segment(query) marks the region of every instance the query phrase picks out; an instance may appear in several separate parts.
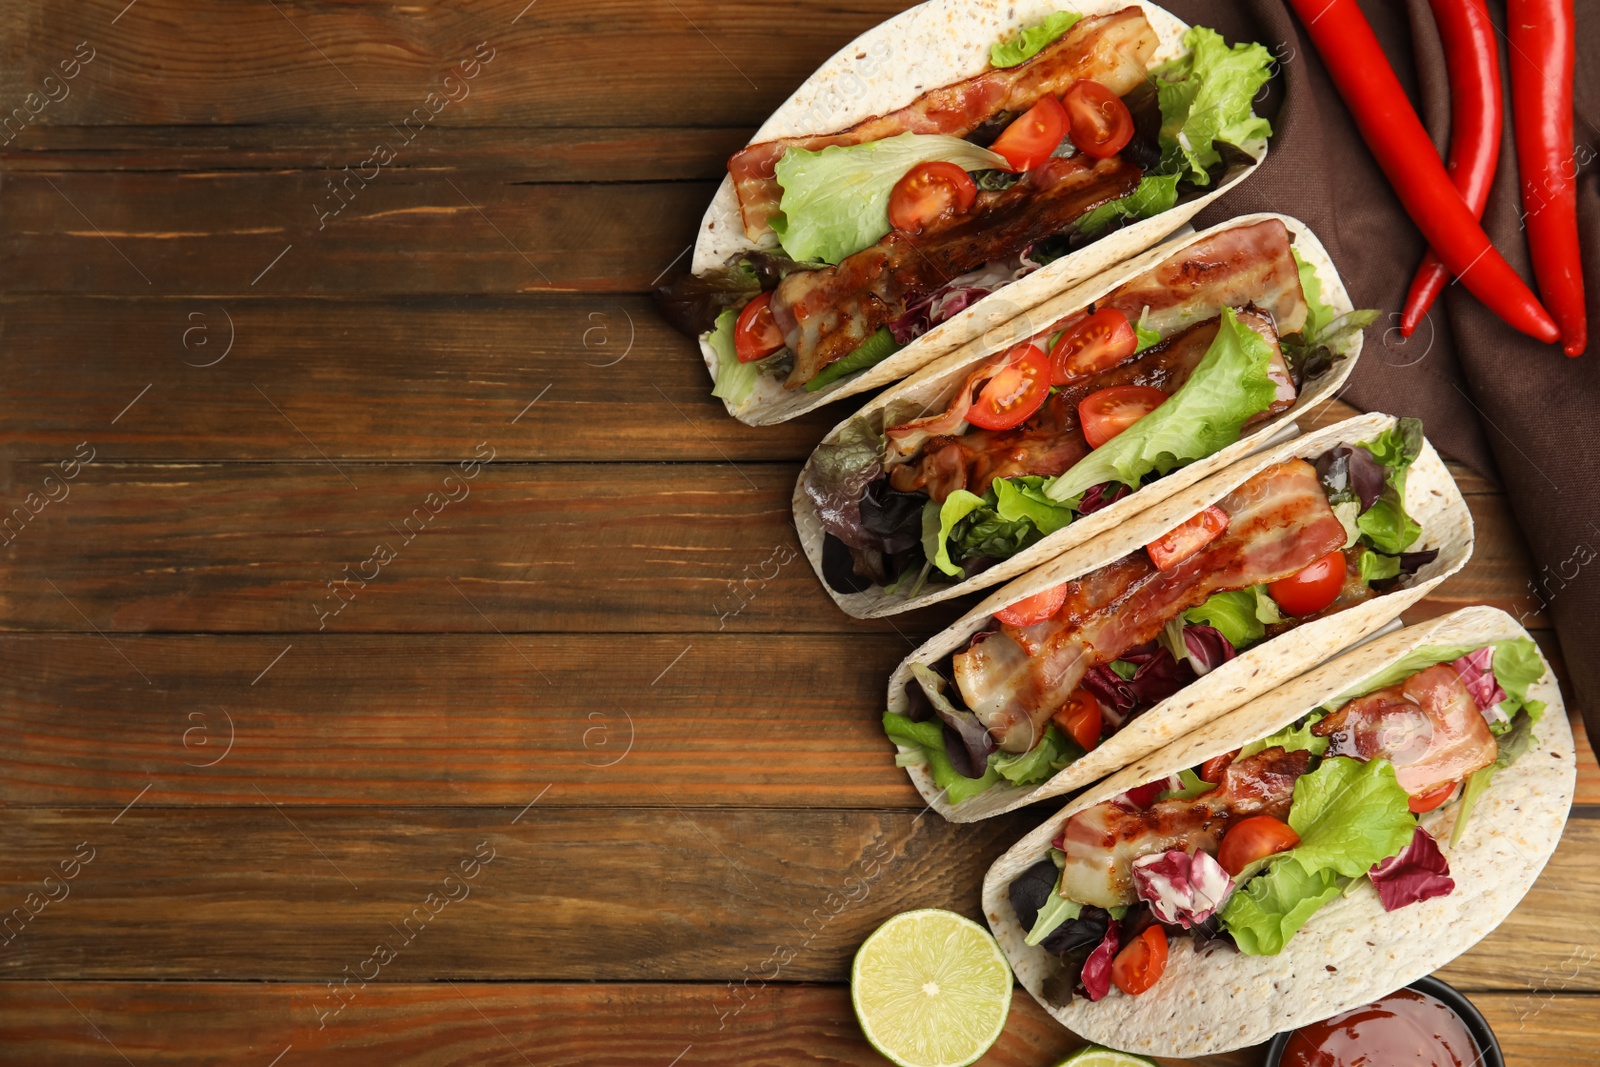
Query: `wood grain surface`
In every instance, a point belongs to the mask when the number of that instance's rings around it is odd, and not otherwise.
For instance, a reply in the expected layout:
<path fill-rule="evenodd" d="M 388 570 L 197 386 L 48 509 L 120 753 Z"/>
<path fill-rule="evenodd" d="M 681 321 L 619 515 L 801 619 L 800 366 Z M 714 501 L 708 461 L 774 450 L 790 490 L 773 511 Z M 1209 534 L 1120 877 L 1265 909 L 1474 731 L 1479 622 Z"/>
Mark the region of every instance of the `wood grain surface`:
<path fill-rule="evenodd" d="M 0 25 L 0 920 L 0 1064 L 763 1065 L 884 1063 L 859 1036 L 845 983 L 851 953 L 876 924 L 903 908 L 939 906 L 974 915 L 987 863 L 1050 812 L 1049 804 L 971 827 L 925 813 L 877 726 L 888 671 L 966 604 L 865 624 L 839 614 L 798 553 L 788 500 L 800 463 L 857 399 L 775 428 L 742 427 L 712 398 L 697 348 L 659 319 L 647 292 L 677 272 L 728 155 L 828 55 L 905 4 L 787 0 L 779 6 L 562 0 L 388 6 L 309 0 L 202 5 L 190 0 L 16 0 Z M 1599 1045 L 1600 773 L 1575 716 L 1581 757 L 1577 801 L 1563 844 L 1526 901 L 1496 933 L 1439 972 L 1483 1008 L 1518 1067 L 1589 1063 Z M 1560 643 L 1537 607 L 1526 548 L 1496 484 L 1453 464 L 1478 529 L 1471 565 L 1406 614 L 1411 622 L 1482 602 L 1522 615 L 1562 676 Z M 1005 1034 L 981 1064 L 1045 1067 L 1081 1044 L 1019 990 Z M 1336 400 L 1301 419 L 1306 430 L 1354 412 Z M 1258 1067 L 1256 1049 L 1195 1062 L 1207 1067 Z M 39 896 L 64 863 L 76 872 L 58 900 Z"/>

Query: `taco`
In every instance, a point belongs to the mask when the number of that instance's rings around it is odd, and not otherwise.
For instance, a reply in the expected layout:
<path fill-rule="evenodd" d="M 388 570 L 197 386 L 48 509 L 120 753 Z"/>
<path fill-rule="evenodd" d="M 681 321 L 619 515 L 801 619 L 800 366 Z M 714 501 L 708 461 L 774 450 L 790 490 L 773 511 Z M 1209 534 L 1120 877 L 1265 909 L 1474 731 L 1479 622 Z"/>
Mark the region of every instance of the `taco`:
<path fill-rule="evenodd" d="M 703 219 L 689 274 L 657 294 L 662 311 L 685 333 L 698 338 L 718 396 L 740 421 L 766 425 L 904 376 L 1040 301 L 1159 241 L 1254 168 L 1265 153 L 1270 125 L 1252 112 L 1253 101 L 1272 74 L 1272 56 L 1262 44 L 1227 44 L 1213 30 L 1187 26 L 1154 4 L 1101 0 L 1066 5 L 1040 0 L 930 0 L 863 34 L 824 64 L 729 161 L 728 174 Z"/>
<path fill-rule="evenodd" d="M 1230 1050 L 1367 1003 L 1440 967 L 1493 931 L 1528 891 L 1558 842 L 1575 786 L 1574 744 L 1556 683 L 1534 641 L 1502 610 L 1473 607 L 1373 640 L 1143 759 L 1082 795 L 996 861 L 984 880 L 984 911 L 1018 978 L 1055 1018 L 1087 1039 L 1150 1055 L 1189 1057 Z"/>
<path fill-rule="evenodd" d="M 1263 451 L 1149 510 L 998 591 L 905 659 L 890 678 L 884 726 L 914 784 L 933 808 L 952 821 L 969 822 L 1086 787 L 1378 631 L 1465 563 L 1471 552 L 1472 520 L 1462 496 L 1416 421 L 1369 413 Z"/>
<path fill-rule="evenodd" d="M 1111 528 L 1127 518 L 1293 430 L 1292 421 L 1339 390 L 1360 352 L 1362 329 L 1376 313 L 1354 311 L 1332 264 L 1311 230 L 1290 217 L 1264 214 L 1241 217 L 1146 253 L 1021 315 L 996 343 L 973 342 L 880 395 L 823 440 L 803 470 L 794 495 L 795 524 L 810 561 L 838 604 L 851 616 L 871 617 L 903 611 L 1003 582 Z"/>

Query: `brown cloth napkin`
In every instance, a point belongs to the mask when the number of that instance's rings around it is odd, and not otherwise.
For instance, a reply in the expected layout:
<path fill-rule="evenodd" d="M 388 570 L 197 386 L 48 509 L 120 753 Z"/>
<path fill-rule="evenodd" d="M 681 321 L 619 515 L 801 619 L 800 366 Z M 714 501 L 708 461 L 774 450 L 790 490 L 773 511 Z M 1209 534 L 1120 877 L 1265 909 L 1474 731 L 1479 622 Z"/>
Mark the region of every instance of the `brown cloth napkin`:
<path fill-rule="evenodd" d="M 1554 619 L 1578 707 L 1583 708 L 1590 738 L 1600 742 L 1600 409 L 1600 339 L 1591 341 L 1588 353 L 1573 360 L 1508 328 L 1458 285 L 1451 284 L 1409 341 L 1399 337 L 1398 317 L 1424 244 L 1367 148 L 1298 21 L 1280 0 L 1245 0 L 1235 3 L 1171 0 L 1163 5 L 1188 22 L 1216 28 L 1228 41 L 1260 41 L 1278 57 L 1280 73 L 1259 109 L 1274 120 L 1270 156 L 1254 177 L 1199 216 L 1198 227 L 1251 211 L 1278 211 L 1307 221 L 1328 248 L 1358 307 L 1381 308 L 1386 314 L 1368 331 L 1366 348 L 1344 398 L 1360 408 L 1423 418 L 1428 436 L 1441 451 L 1500 482 L 1532 553 L 1537 577 L 1507 609 L 1526 616 L 1542 609 Z M 1575 138 L 1580 147 L 1579 216 L 1592 336 L 1600 337 L 1600 206 L 1596 183 L 1600 135 L 1600 0 L 1577 0 L 1578 33 Z M 1361 5 L 1438 146 L 1448 144 L 1448 82 L 1434 21 L 1424 0 L 1387 4 L 1369 1 Z M 1524 235 L 1507 84 L 1504 139 L 1484 226 L 1497 247 L 1532 285 Z M 1489 1 L 1497 27 L 1505 26 L 1503 4 Z M 1501 69 L 1507 71 L 1506 44 L 1501 33 Z"/>

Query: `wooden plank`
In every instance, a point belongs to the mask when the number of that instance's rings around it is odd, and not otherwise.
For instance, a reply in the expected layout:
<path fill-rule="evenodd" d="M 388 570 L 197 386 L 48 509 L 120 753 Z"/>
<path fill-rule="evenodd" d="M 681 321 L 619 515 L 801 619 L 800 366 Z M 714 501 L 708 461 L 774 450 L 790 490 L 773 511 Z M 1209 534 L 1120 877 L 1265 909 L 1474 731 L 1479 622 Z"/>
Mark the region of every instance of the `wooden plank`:
<path fill-rule="evenodd" d="M 725 807 L 924 808 L 878 725 L 887 677 L 909 646 L 895 634 L 772 638 L 746 635 L 644 636 L 561 635 L 536 641 L 485 636 L 324 636 L 292 642 L 276 637 L 118 637 L 126 662 L 95 635 L 0 637 L 0 734 L 14 739 L 0 751 L 0 805 L 94 805 L 118 810 L 147 784 L 164 805 L 267 805 L 263 791 L 281 804 L 522 805 L 548 785 L 552 802 L 575 806 L 662 805 L 664 789 L 679 803 Z M 155 684 L 144 685 L 129 660 Z"/>
<path fill-rule="evenodd" d="M 664 1067 L 677 1057 L 698 1067 L 728 1067 L 780 1063 L 879 1067 L 884 1061 L 861 1036 L 844 986 L 751 985 L 738 1001 L 726 986 L 686 984 L 518 984 L 382 982 L 349 997 L 347 1009 L 319 1030 L 317 1010 L 328 995 L 326 986 L 186 983 L 180 988 L 153 983 L 30 982 L 9 984 L 0 1012 L 0 1064 L 122 1065 L 115 1047 L 138 1063 L 179 1067 L 214 1063 L 219 1055 L 263 1063 L 290 1046 L 283 1063 L 310 1064 L 357 1060 L 429 1067 L 538 1064 L 542 1067 L 575 1067 L 603 1063 L 620 1067 Z M 1019 988 L 1000 1041 L 978 1062 L 980 1067 L 1033 1067 L 1054 1062 L 1082 1044 Z M 1242 1067 L 1255 1062 L 1247 1052 L 1183 1061 L 1196 1067 Z"/>
<path fill-rule="evenodd" d="M 169 805 L 266 805 L 258 786 L 283 804 L 519 805 L 548 784 L 567 806 L 660 805 L 662 788 L 699 806 L 923 808 L 877 725 L 887 677 L 909 646 L 898 635 L 792 636 L 779 644 L 764 636 L 716 634 L 692 637 L 563 635 L 509 643 L 496 635 L 324 635 L 293 640 L 269 636 L 118 636 L 119 655 L 96 635 L 16 635 L 0 638 L 0 733 L 16 740 L 0 752 L 0 802 L 7 806 L 97 806 L 118 809 L 147 785 Z M 1600 768 L 1580 731 L 1578 805 L 1600 805 Z M 128 667 L 131 661 L 155 684 L 147 685 Z"/>
<path fill-rule="evenodd" d="M 725 414 L 694 342 L 671 329 L 645 296 L 552 293 L 516 298 L 446 298 L 358 300 L 40 297 L 0 302 L 0 373 L 10 401 L 0 408 L 0 442 L 8 459 L 59 460 L 90 440 L 99 460 L 453 460 L 479 440 L 493 440 L 505 460 L 707 461 L 804 460 L 827 431 L 862 403 L 855 398 L 775 427 L 748 427 Z M 109 422 L 148 386 L 150 391 L 113 426 Z"/>
<path fill-rule="evenodd" d="M 13 292 L 162 294 L 332 293 L 505 294 L 543 290 L 645 291 L 688 247 L 715 186 L 710 182 L 583 184 L 517 184 L 513 173 L 415 170 L 362 176 L 358 167 L 346 172 L 98 173 L 16 173 L 0 187 L 0 288 Z"/>
<path fill-rule="evenodd" d="M 845 986 L 767 984 L 734 1001 L 726 986 L 689 984 L 453 984 L 384 981 L 350 996 L 346 1010 L 319 1030 L 316 1009 L 328 996 L 325 986 L 289 984 L 56 982 L 10 982 L 0 1012 L 0 1064 L 121 1065 L 119 1052 L 135 1062 L 173 1067 L 216 1063 L 219 1057 L 265 1062 L 289 1047 L 296 1063 L 350 1062 L 350 1056 L 393 1065 L 515 1065 L 534 1055 L 541 1067 L 575 1067 L 597 1063 L 662 1067 L 676 1057 L 707 1067 L 790 1062 L 875 1067 L 885 1061 L 861 1038 Z M 1556 1067 L 1584 1061 L 1600 1038 L 1593 997 L 1559 992 L 1547 1001 L 1512 993 L 1474 995 L 1474 1003 L 1490 1020 L 1511 1064 Z M 1083 1044 L 1019 988 L 1014 997 L 1004 1033 L 978 1067 L 1033 1067 L 1054 1062 Z M 1261 1048 L 1162 1064 L 1197 1067 L 1258 1067 Z"/>
<path fill-rule="evenodd" d="M 25 906 L 26 894 L 75 855 L 88 856 L 65 898 L 40 909 L 0 953 L 0 973 L 12 978 L 262 979 L 325 982 L 370 956 L 379 939 L 405 939 L 419 977 L 499 980 L 740 981 L 793 950 L 784 981 L 844 981 L 854 949 L 883 919 L 912 907 L 944 907 L 976 916 L 981 876 L 996 857 L 1049 813 L 1026 811 L 962 827 L 910 811 L 720 810 L 685 806 L 667 791 L 658 807 L 568 808 L 555 788 L 530 807 L 429 809 L 308 807 L 174 808 L 152 788 L 124 811 L 13 809 L 0 827 L 0 877 L 10 889 L 7 910 Z M 1567 991 L 1600 989 L 1600 970 L 1582 965 L 1569 977 L 1574 949 L 1599 944 L 1600 878 L 1592 859 L 1600 845 L 1600 820 L 1587 808 L 1569 822 L 1563 842 L 1533 890 L 1494 935 L 1441 973 L 1470 990 L 1530 989 L 1561 973 Z M 479 847 L 494 857 L 455 904 L 433 903 L 411 928 L 403 923 Z"/>
<path fill-rule="evenodd" d="M 794 465 L 476 464 L 496 454 L 491 443 L 461 447 L 466 471 L 443 465 L 89 465 L 63 485 L 56 465 L 0 464 L 0 500 L 15 510 L 0 513 L 10 543 L 0 553 L 0 628 L 88 631 L 328 632 L 814 632 L 931 634 L 960 614 L 958 601 L 890 620 L 859 622 L 838 612 L 800 552 L 791 518 Z M 49 491 L 64 498 L 58 503 L 28 504 L 31 495 Z M 297 425 L 293 396 L 276 400 Z M 145 415 L 161 418 L 159 401 Z"/>
<path fill-rule="evenodd" d="M 747 143 L 748 128 L 624 127 L 431 127 L 414 138 L 384 169 L 496 170 L 519 182 L 721 181 L 727 157 Z M 375 146 L 398 140 L 395 128 L 384 124 L 352 127 L 218 126 L 36 127 L 0 147 L 0 169 L 7 172 L 156 171 L 201 172 L 269 170 L 341 171 L 372 155 Z"/>
<path fill-rule="evenodd" d="M 935 632 L 977 596 L 892 619 L 863 624 L 840 614 L 799 552 L 791 521 L 792 465 L 507 464 L 480 466 L 469 483 L 439 465 L 330 463 L 213 465 L 91 464 L 54 493 L 71 492 L 59 504 L 37 504 L 55 465 L 0 464 L 0 520 L 12 517 L 0 563 L 0 629 L 245 632 L 491 632 L 710 632 Z M 1529 569 L 1525 552 L 1497 497 L 1471 497 L 1479 538 L 1470 565 L 1408 616 L 1414 620 L 1480 602 L 1523 611 L 1519 587 Z M 315 443 L 320 427 L 302 424 L 296 395 L 273 398 L 289 421 Z M 498 437 L 481 446 L 462 443 L 462 461 L 495 455 Z M 146 396 L 140 418 L 161 420 L 171 403 Z"/>
<path fill-rule="evenodd" d="M 453 125 L 666 126 L 685 122 L 755 128 L 818 64 L 857 35 L 907 5 L 886 0 L 847 7 L 811 0 L 790 5 L 778 27 L 770 11 L 697 0 L 642 6 L 611 0 L 501 0 L 469 8 L 352 6 L 328 0 L 281 0 L 275 5 L 231 5 L 199 11 L 181 0 L 143 0 L 124 13 L 125 0 L 86 0 L 68 13 L 42 0 L 19 0 L 0 40 L 0 99 L 36 112 L 19 136 L 48 125 L 186 125 L 280 123 L 398 123 L 418 107 L 439 111 L 434 122 Z M 86 39 L 91 60 L 65 86 L 44 84 Z M 460 69 L 483 41 L 481 67 Z"/>

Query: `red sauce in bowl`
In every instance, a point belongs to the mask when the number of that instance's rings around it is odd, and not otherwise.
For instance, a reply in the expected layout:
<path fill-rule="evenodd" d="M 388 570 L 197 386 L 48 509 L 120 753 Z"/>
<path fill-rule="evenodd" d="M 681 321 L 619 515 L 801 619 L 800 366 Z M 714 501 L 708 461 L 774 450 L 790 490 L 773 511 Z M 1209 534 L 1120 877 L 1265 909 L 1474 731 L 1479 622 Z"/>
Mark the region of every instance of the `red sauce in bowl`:
<path fill-rule="evenodd" d="M 1414 990 L 1403 988 L 1378 1001 L 1296 1030 L 1291 1036 L 1279 1061 L 1282 1067 L 1470 1067 L 1479 1060 L 1479 1048 L 1458 1014 L 1439 1000 Z"/>

